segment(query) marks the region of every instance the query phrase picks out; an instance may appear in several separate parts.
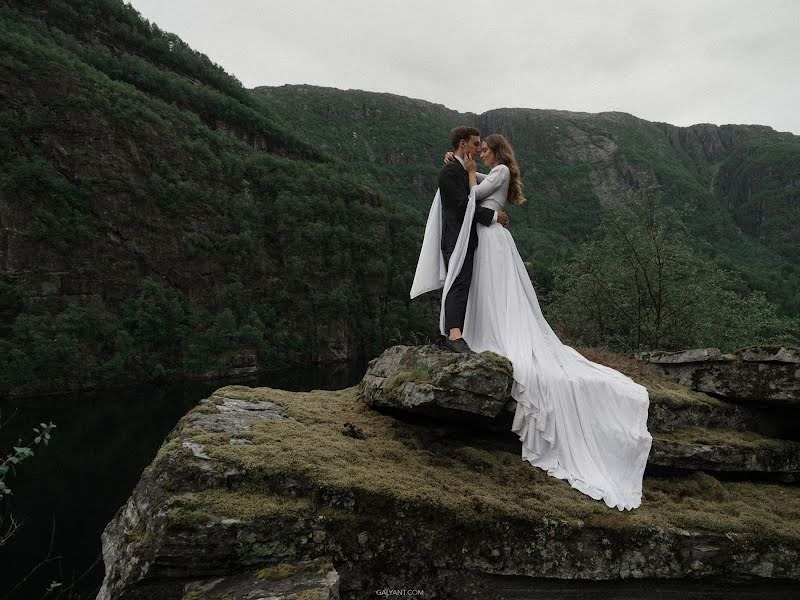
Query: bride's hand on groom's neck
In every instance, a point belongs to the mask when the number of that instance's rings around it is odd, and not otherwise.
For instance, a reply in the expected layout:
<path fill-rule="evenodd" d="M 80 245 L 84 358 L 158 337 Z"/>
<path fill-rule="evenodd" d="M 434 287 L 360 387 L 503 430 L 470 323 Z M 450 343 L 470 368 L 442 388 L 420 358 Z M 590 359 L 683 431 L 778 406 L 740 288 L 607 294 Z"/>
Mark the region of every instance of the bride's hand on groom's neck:
<path fill-rule="evenodd" d="M 476 174 L 477 170 L 477 166 L 475 160 L 470 153 L 465 155 L 464 164 L 467 171 L 469 180 L 468 184 L 470 188 L 471 188 L 477 185 L 477 178 Z"/>
<path fill-rule="evenodd" d="M 476 173 L 477 169 L 476 161 L 470 152 L 465 155 L 464 163 L 466 170 L 471 174 Z"/>

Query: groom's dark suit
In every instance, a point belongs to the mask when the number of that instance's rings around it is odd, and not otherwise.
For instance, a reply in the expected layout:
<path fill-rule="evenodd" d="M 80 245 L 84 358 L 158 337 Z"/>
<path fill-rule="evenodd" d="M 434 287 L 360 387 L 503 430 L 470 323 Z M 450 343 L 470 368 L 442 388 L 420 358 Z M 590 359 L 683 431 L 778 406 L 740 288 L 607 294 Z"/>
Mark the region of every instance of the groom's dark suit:
<path fill-rule="evenodd" d="M 442 224 L 441 247 L 446 267 L 455 247 L 463 221 L 469 196 L 469 179 L 467 171 L 458 159 L 453 159 L 444 165 L 439 174 L 439 187 L 442 210 Z M 445 302 L 445 333 L 454 328 L 463 329 L 467 301 L 472 274 L 474 252 L 478 244 L 476 221 L 488 226 L 494 220 L 495 210 L 476 206 L 474 219 L 471 227 L 466 256 L 461 270 L 448 293 Z"/>

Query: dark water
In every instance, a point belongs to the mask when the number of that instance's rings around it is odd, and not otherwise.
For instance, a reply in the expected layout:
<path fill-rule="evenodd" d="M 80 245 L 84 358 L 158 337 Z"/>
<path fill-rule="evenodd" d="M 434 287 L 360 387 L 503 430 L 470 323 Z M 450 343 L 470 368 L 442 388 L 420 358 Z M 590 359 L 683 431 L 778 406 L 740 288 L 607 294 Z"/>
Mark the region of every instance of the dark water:
<path fill-rule="evenodd" d="M 7 451 L 21 435 L 23 443 L 29 443 L 31 429 L 43 421 L 57 424 L 50 446 L 35 449 L 36 455 L 23 463 L 16 476 L 6 477 L 14 495 L 0 502 L 4 533 L 10 513 L 21 522 L 21 527 L 0 550 L 0 599 L 93 599 L 104 575 L 99 535 L 131 493 L 145 467 L 152 461 L 165 436 L 188 410 L 220 386 L 242 382 L 231 380 L 177 385 L 169 387 L 143 386 L 130 389 L 0 401 L 1 418 L 5 424 L 0 431 L 0 451 Z M 530 579 L 509 577 L 496 578 L 497 599 L 623 599 L 676 600 L 779 599 L 800 598 L 800 587 L 788 584 L 761 584 L 734 587 L 723 581 L 705 583 L 650 581 L 614 582 L 590 582 L 539 580 L 532 593 Z M 265 375 L 258 381 L 243 383 L 297 391 L 346 388 L 358 382 L 366 369 L 366 363 L 286 370 Z M 62 586 L 46 596 L 44 592 L 51 581 L 62 582 Z M 363 597 L 376 597 L 374 590 Z"/>
<path fill-rule="evenodd" d="M 22 525 L 0 550 L 0 598 L 29 599 L 41 598 L 51 581 L 62 582 L 62 586 L 46 598 L 93 598 L 103 578 L 100 536 L 106 525 L 129 496 L 144 469 L 153 459 L 164 438 L 187 411 L 220 387 L 233 383 L 266 386 L 295 391 L 346 388 L 358 382 L 366 369 L 365 363 L 286 370 L 265 374 L 257 382 L 236 380 L 181 384 L 168 387 L 146 386 L 112 391 L 0 400 L 0 420 L 5 424 L 0 431 L 0 453 L 9 450 L 22 438 L 23 445 L 32 444 L 32 428 L 43 422 L 53 421 L 57 426 L 47 447 L 34 447 L 35 455 L 21 464 L 16 475 L 5 478 L 14 495 L 0 501 L 1 535 L 7 530 L 10 513 Z"/>

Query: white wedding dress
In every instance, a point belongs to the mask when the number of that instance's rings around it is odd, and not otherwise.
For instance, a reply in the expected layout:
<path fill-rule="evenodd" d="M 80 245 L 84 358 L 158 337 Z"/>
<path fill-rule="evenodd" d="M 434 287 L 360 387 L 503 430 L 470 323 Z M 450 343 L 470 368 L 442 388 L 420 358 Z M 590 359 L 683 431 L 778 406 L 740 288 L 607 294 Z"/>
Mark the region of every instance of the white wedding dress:
<path fill-rule="evenodd" d="M 509 231 L 497 222 L 487 226 L 476 224 L 479 241 L 475 254 L 463 332 L 464 338 L 475 352 L 492 351 L 507 357 L 513 365 L 512 396 L 517 402 L 512 428 L 522 443 L 522 458 L 557 478 L 567 480 L 574 489 L 621 511 L 638 507 L 641 503 L 643 475 L 652 443 L 647 427 L 649 400 L 647 389 L 616 370 L 591 361 L 560 341 L 544 318 L 528 274 Z M 506 165 L 498 165 L 472 189 L 456 248 L 451 257 L 451 269 L 446 271 L 440 249 L 441 211 L 438 190 L 431 209 L 410 297 L 443 287 L 440 327 L 443 333 L 444 299 L 463 262 L 476 202 L 498 211 L 505 208 L 510 176 Z"/>

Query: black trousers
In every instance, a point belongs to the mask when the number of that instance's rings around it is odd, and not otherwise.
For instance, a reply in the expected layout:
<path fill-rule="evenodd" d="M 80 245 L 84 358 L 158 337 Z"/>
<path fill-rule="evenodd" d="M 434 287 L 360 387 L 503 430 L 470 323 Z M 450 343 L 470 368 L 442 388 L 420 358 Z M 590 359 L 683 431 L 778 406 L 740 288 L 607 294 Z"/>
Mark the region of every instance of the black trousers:
<path fill-rule="evenodd" d="M 468 247 L 462 268 L 455 280 L 446 297 L 445 302 L 445 334 L 449 333 L 450 329 L 457 328 L 463 331 L 468 295 L 472 277 L 475 247 Z M 449 260 L 454 248 L 442 251 L 446 267 L 448 266 Z"/>

